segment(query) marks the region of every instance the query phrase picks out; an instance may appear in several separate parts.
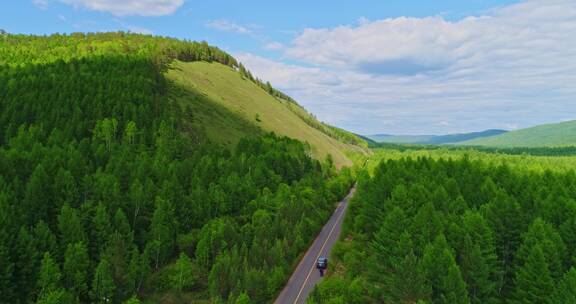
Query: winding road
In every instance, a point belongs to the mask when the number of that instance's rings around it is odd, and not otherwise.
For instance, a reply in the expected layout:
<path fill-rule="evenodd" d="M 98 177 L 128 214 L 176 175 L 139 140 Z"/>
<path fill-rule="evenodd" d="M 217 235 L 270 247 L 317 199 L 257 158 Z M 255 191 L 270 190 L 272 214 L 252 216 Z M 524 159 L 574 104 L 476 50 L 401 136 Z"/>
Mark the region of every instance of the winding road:
<path fill-rule="evenodd" d="M 338 239 L 341 231 L 341 227 L 348 204 L 349 199 L 354 195 L 356 189 L 354 186 L 350 192 L 339 204 L 331 217 L 321 231 L 300 262 L 286 285 L 274 303 L 277 304 L 288 304 L 305 303 L 309 293 L 311 292 L 313 288 L 321 279 L 319 272 L 315 267 L 316 259 L 321 256 L 329 257 L 332 247 Z M 329 273 L 331 265 L 329 259 L 328 270 Z"/>

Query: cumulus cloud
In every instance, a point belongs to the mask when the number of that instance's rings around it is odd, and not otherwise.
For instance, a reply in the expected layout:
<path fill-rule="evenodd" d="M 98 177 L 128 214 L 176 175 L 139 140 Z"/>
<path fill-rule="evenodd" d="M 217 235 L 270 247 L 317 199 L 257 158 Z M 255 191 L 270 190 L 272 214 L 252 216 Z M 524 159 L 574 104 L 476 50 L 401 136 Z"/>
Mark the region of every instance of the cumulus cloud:
<path fill-rule="evenodd" d="M 439 16 L 420 18 L 403 17 L 371 21 L 363 19 L 357 25 L 346 25 L 333 28 L 305 29 L 286 48 L 284 56 L 301 65 L 276 64 L 245 56 L 247 66 L 255 70 L 258 75 L 285 89 L 322 118 L 332 123 L 363 133 L 391 132 L 396 133 L 436 133 L 474 131 L 490 128 L 510 129 L 544 123 L 576 118 L 576 51 L 576 2 L 572 0 L 529 0 L 495 9 L 483 15 L 467 17 L 457 21 L 449 21 Z M 438 124 L 447 120 L 451 124 Z"/>
<path fill-rule="evenodd" d="M 175 12 L 183 4 L 184 0 L 58 0 L 61 2 L 80 8 L 110 13 L 117 16 L 127 16 L 131 15 L 148 16 L 158 16 L 169 15 Z M 33 0 L 35 1 L 46 2 L 46 0 Z"/>

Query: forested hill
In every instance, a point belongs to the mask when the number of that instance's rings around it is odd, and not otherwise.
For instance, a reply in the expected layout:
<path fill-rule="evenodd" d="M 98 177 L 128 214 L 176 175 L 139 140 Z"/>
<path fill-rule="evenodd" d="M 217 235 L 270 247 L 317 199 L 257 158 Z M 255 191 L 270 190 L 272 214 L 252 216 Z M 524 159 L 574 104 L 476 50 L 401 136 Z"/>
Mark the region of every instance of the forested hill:
<path fill-rule="evenodd" d="M 72 73 L 63 76 L 74 76 L 72 81 L 54 86 L 48 90 L 31 90 L 27 96 L 19 96 L 15 98 L 38 98 L 30 94 L 42 94 L 42 100 L 55 92 L 62 95 L 62 85 L 69 91 L 82 91 L 82 87 L 112 78 L 119 81 L 130 82 L 123 93 L 120 101 L 109 98 L 116 92 L 101 92 L 95 99 L 101 98 L 103 102 L 92 100 L 93 106 L 70 98 L 66 109 L 76 113 L 70 117 L 53 113 L 39 113 L 34 109 L 26 107 L 26 112 L 19 111 L 18 116 L 27 118 L 29 123 L 42 124 L 45 129 L 52 129 L 53 125 L 60 125 L 69 118 L 83 121 L 87 125 L 82 127 L 83 132 L 68 135 L 77 139 L 88 134 L 94 121 L 108 116 L 116 118 L 121 128 L 131 119 L 121 119 L 129 112 L 118 109 L 125 106 L 132 107 L 146 104 L 144 99 L 151 98 L 150 93 L 167 98 L 154 103 L 159 109 L 155 114 L 173 108 L 168 115 L 177 115 L 189 126 L 194 125 L 195 137 L 203 135 L 205 139 L 234 146 L 241 137 L 258 133 L 258 129 L 292 137 L 309 143 L 313 154 L 321 160 L 330 153 L 338 166 L 351 164 L 344 152 L 366 146 L 365 141 L 348 132 L 331 127 L 319 121 L 296 103 L 293 99 L 253 76 L 242 64 L 226 53 L 203 42 L 182 41 L 169 38 L 122 33 L 80 34 L 69 35 L 36 36 L 4 35 L 0 40 L 0 64 L 8 66 L 12 73 L 28 73 L 26 69 L 40 68 L 51 70 L 65 64 Z M 117 75 L 108 75 L 98 66 L 115 64 L 119 64 Z M 129 96 L 132 86 L 153 92 L 139 92 L 147 96 Z M 10 125 L 8 137 L 14 134 L 22 120 Z M 9 117 L 15 112 L 16 108 L 6 108 L 2 116 Z M 40 102 L 35 106 L 44 106 Z M 150 117 L 145 120 L 151 122 Z"/>
<path fill-rule="evenodd" d="M 348 169 L 336 170 L 331 159 L 322 157 L 357 140 L 346 133 L 313 120 L 287 96 L 255 78 L 231 56 L 207 44 L 166 38 L 122 33 L 102 33 L 47 36 L 1 35 L 0 41 L 0 303 L 136 303 L 140 301 L 177 303 L 204 302 L 235 303 L 268 302 L 284 283 L 299 255 L 316 234 L 333 209 L 335 201 L 347 191 L 353 180 Z M 289 138 L 280 129 L 274 136 L 267 120 L 292 118 L 293 126 L 311 128 L 309 144 Z M 218 92 L 201 81 L 214 82 L 222 75 L 244 85 L 235 92 L 253 91 L 232 107 L 227 104 L 237 93 Z M 282 117 L 247 108 L 250 100 L 282 105 Z M 211 75 L 188 80 L 186 74 L 197 70 Z M 344 165 L 347 160 L 338 153 L 332 160 Z"/>
<path fill-rule="evenodd" d="M 472 140 L 459 143 L 464 145 L 481 146 L 504 148 L 519 147 L 557 147 L 576 146 L 576 121 L 568 121 L 562 123 L 542 125 L 510 132 L 496 136 Z"/>

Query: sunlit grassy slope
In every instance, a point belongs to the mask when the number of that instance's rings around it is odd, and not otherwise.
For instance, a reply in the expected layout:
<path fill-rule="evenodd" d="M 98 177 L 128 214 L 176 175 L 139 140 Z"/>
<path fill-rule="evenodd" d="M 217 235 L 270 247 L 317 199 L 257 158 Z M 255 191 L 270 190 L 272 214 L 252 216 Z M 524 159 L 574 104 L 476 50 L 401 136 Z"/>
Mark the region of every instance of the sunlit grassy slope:
<path fill-rule="evenodd" d="M 510 132 L 500 135 L 489 137 L 459 143 L 457 144 L 497 147 L 549 147 L 572 146 L 576 145 L 576 121 L 562 122 L 564 123 L 542 125 Z"/>
<path fill-rule="evenodd" d="M 228 145 L 234 145 L 242 136 L 248 136 L 262 132 L 273 132 L 303 141 L 310 144 L 312 154 L 319 159 L 324 159 L 326 155 L 331 154 L 336 165 L 340 166 L 351 165 L 351 160 L 346 156 L 346 152 L 359 148 L 339 141 L 312 127 L 289 108 L 290 103 L 276 98 L 270 95 L 264 90 L 249 80 L 245 79 L 232 68 L 217 63 L 195 62 L 187 63 L 176 61 L 167 72 L 168 79 L 174 82 L 170 96 L 178 100 L 183 109 L 188 108 L 188 113 L 195 128 L 203 129 L 211 140 Z"/>

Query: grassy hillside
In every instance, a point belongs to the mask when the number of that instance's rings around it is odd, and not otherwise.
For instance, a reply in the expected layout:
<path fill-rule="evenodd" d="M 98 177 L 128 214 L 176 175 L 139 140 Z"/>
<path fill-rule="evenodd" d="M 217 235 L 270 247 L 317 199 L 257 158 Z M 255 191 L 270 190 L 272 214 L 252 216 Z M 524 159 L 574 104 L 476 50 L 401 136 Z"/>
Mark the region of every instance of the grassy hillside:
<path fill-rule="evenodd" d="M 576 121 L 569 121 L 556 124 L 548 124 L 519 130 L 492 137 L 477 139 L 460 143 L 458 144 L 495 147 L 556 147 L 576 145 Z"/>
<path fill-rule="evenodd" d="M 274 97 L 254 83 L 245 78 L 232 68 L 218 63 L 198 62 L 185 62 L 175 61 L 167 72 L 167 79 L 174 81 L 175 87 L 172 97 L 177 99 L 182 108 L 191 107 L 193 124 L 204 129 L 210 139 L 228 145 L 235 145 L 241 137 L 258 134 L 258 128 L 266 132 L 273 132 L 300 140 L 310 144 L 313 155 L 321 160 L 330 153 L 338 166 L 350 165 L 352 163 L 343 152 L 354 147 L 343 143 L 306 123 L 295 111 L 304 111 L 298 106 L 288 101 Z"/>

